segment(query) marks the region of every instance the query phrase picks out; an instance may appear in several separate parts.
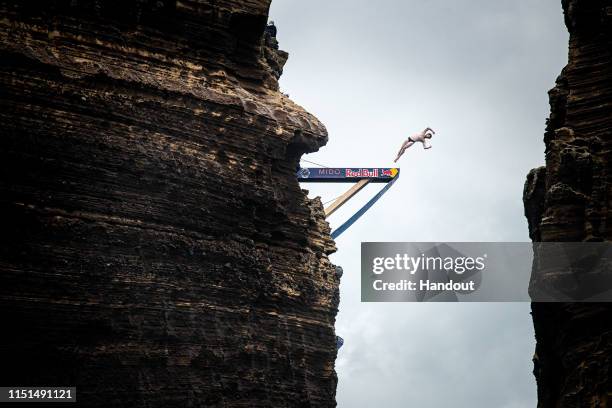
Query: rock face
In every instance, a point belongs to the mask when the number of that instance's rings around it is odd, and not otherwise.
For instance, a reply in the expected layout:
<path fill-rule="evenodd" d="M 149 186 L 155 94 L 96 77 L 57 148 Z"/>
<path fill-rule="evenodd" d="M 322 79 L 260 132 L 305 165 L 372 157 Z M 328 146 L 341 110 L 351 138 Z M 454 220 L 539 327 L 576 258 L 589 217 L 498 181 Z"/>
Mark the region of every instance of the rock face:
<path fill-rule="evenodd" d="M 532 171 L 528 176 L 524 194 L 525 210 L 529 225 L 531 239 L 535 241 L 607 241 L 612 239 L 612 216 L 609 221 L 612 191 L 612 4 L 609 0 L 562 0 L 565 18 L 570 35 L 568 63 L 557 80 L 556 87 L 549 92 L 551 109 L 544 140 L 546 145 L 546 166 Z M 539 407 L 606 407 L 612 405 L 612 304 L 558 304 L 532 303 L 532 311 L 537 343 L 534 361 L 534 372 L 538 385 Z"/>
<path fill-rule="evenodd" d="M 0 6 L 1 162 L 0 305 L 3 327 L 0 343 L 1 385 L 77 385 L 77 398 L 83 406 L 334 407 L 336 342 L 334 331 L 339 282 L 327 255 L 335 250 L 319 201 L 308 200 L 293 174 L 302 153 L 315 151 L 328 141 L 323 124 L 279 92 L 277 80 L 288 54 L 263 44 L 269 0 L 128 1 L 114 2 L 68 0 L 39 3 L 3 2 Z"/>

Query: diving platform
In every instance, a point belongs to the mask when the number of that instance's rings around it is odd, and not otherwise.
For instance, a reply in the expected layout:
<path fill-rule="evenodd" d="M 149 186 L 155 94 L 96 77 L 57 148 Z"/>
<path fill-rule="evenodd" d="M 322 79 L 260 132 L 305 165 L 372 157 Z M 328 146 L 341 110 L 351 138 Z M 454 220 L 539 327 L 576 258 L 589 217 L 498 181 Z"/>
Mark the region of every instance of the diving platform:
<path fill-rule="evenodd" d="M 361 190 L 369 183 L 384 183 L 386 184 L 380 191 L 338 228 L 331 233 L 332 238 L 336 238 L 345 231 L 352 225 L 386 193 L 399 177 L 400 172 L 400 168 L 340 168 L 317 167 L 313 168 L 300 168 L 296 174 L 298 181 L 302 183 L 355 183 L 352 187 L 336 199 L 329 206 L 324 209 L 326 218 L 331 215 Z"/>
<path fill-rule="evenodd" d="M 399 176 L 400 168 L 326 168 L 312 167 L 310 168 L 300 168 L 297 173 L 298 182 L 311 183 L 317 182 L 336 183 L 350 183 L 362 180 L 368 180 L 373 183 L 390 183 L 395 177 Z"/>

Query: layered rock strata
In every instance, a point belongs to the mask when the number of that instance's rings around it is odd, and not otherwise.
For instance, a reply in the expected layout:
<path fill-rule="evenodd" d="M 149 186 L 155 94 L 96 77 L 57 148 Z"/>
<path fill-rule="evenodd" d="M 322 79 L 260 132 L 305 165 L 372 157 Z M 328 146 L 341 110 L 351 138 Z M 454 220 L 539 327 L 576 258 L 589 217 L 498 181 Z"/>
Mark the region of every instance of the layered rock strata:
<path fill-rule="evenodd" d="M 562 0 L 565 20 L 570 35 L 568 63 L 557 80 L 556 87 L 549 92 L 551 109 L 544 139 L 546 146 L 546 166 L 532 171 L 528 176 L 524 194 L 525 210 L 529 222 L 530 236 L 533 241 L 607 241 L 612 239 L 612 222 L 608 222 L 611 208 L 612 186 L 612 33 L 612 3 L 608 0 Z M 562 304 L 532 303 L 532 311 L 537 343 L 534 361 L 534 372 L 538 385 L 538 407 L 606 407 L 612 405 L 612 305 L 605 303 L 568 303 Z M 562 275 L 532 276 L 533 281 L 545 280 L 552 285 L 563 285 L 564 279 Z"/>
<path fill-rule="evenodd" d="M 301 154 L 316 150 L 327 142 L 326 129 L 317 119 L 279 92 L 277 80 L 288 54 L 265 45 L 264 34 L 270 0 L 136 1 L 108 1 L 3 2 L 0 6 L 0 166 L 1 243 L 0 248 L 0 304 L 3 326 L 0 348 L 1 385 L 76 385 L 78 402 L 84 406 L 335 407 L 335 319 L 338 303 L 338 278 L 327 256 L 335 250 L 319 200 L 309 200 L 293 175 Z"/>

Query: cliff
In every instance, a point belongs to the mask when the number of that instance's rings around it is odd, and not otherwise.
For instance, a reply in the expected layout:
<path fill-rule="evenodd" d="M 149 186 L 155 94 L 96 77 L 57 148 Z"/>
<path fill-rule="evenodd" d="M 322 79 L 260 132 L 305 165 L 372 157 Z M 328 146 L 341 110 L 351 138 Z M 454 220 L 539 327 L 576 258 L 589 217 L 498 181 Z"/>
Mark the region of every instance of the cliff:
<path fill-rule="evenodd" d="M 551 109 L 544 139 L 546 147 L 546 166 L 530 172 L 525 186 L 524 199 L 531 239 L 535 241 L 607 241 L 612 239 L 612 218 L 608 224 L 610 213 L 612 150 L 612 3 L 608 0 L 562 0 L 566 25 L 570 34 L 568 63 L 557 80 L 556 87 L 549 92 Z M 612 304 L 564 304 L 532 303 L 532 312 L 537 342 L 534 360 L 534 372 L 538 385 L 538 407 L 607 407 L 612 401 Z M 534 276 L 533 280 L 545 278 L 554 283 L 563 284 L 556 276 Z"/>
<path fill-rule="evenodd" d="M 327 142 L 326 129 L 317 119 L 279 92 L 277 80 L 288 54 L 263 41 L 270 0 L 130 1 L 118 2 L 80 1 L 4 2 L 0 5 L 0 164 L 0 200 L 2 223 L 0 234 L 0 307 L 3 325 L 0 353 L 2 386 L 77 386 L 77 400 L 84 406 L 335 407 L 335 318 L 338 302 L 338 279 L 327 255 L 335 250 L 319 201 L 309 200 L 293 175 L 302 153 L 315 151 Z"/>

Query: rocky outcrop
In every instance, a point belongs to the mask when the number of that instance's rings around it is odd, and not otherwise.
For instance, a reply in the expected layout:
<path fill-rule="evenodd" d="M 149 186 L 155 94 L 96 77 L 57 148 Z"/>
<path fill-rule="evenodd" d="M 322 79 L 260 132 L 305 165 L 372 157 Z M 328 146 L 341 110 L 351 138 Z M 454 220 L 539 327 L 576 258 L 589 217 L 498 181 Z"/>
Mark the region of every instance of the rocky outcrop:
<path fill-rule="evenodd" d="M 279 92 L 277 80 L 287 53 L 263 45 L 269 0 L 136 1 L 111 2 L 79 1 L 3 2 L 0 6 L 0 133 L 0 200 L 2 223 L 0 253 L 0 305 L 3 327 L 0 349 L 1 385 L 77 385 L 77 399 L 84 406 L 333 407 L 336 383 L 334 322 L 338 303 L 338 279 L 327 255 L 335 250 L 320 202 L 308 199 L 293 176 L 301 154 L 319 149 L 328 139 L 322 123 Z"/>
<path fill-rule="evenodd" d="M 609 223 L 610 212 L 612 151 L 612 3 L 608 0 L 563 0 L 565 19 L 570 35 L 568 63 L 557 80 L 556 87 L 549 92 L 551 109 L 544 140 L 546 145 L 546 167 L 534 170 L 528 176 L 524 196 L 526 216 L 529 222 L 530 236 L 534 241 L 608 241 L 612 239 L 612 217 Z M 532 311 L 537 343 L 534 361 L 534 372 L 538 385 L 539 407 L 605 407 L 612 404 L 612 306 L 608 304 L 560 304 L 532 303 Z M 547 276 L 549 282 L 555 282 L 556 276 Z"/>

